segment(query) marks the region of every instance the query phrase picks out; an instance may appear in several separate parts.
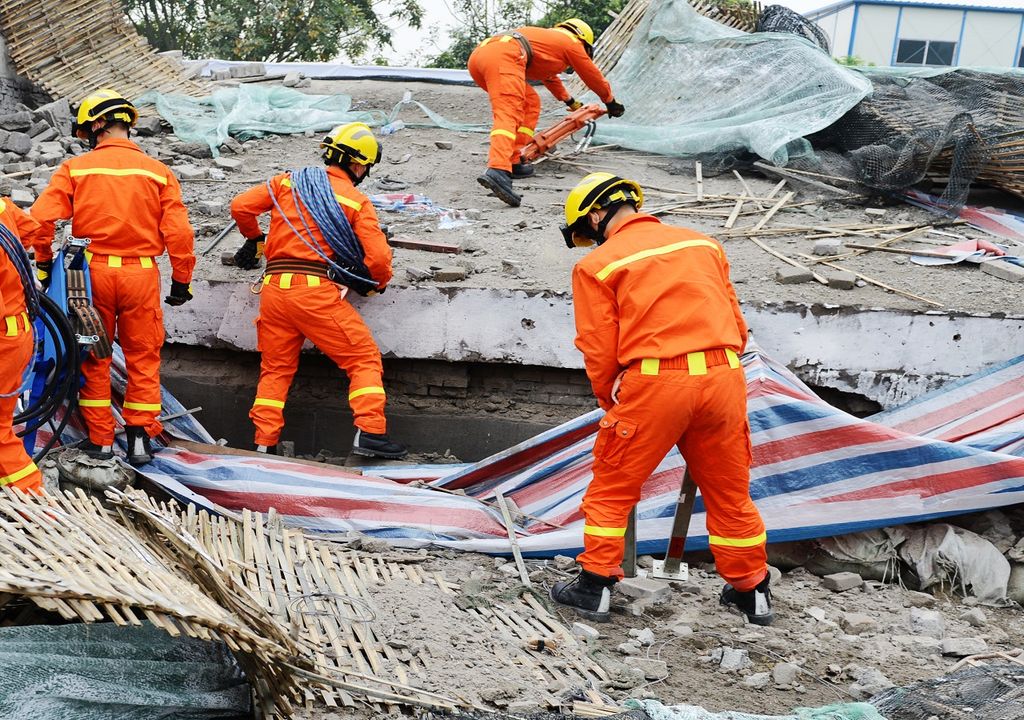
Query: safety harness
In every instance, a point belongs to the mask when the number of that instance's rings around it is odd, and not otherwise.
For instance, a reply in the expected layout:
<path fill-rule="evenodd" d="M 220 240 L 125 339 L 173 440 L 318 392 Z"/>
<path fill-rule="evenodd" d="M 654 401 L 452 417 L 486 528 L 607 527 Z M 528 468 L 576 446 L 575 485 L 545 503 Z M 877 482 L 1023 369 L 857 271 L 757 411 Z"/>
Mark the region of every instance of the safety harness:
<path fill-rule="evenodd" d="M 526 67 L 529 68 L 532 62 L 533 56 L 533 52 L 529 42 L 522 34 L 516 31 L 511 31 L 504 33 L 500 33 L 492 37 L 486 39 L 479 45 L 482 47 L 493 41 L 509 42 L 509 38 L 517 41 L 520 45 L 526 58 Z"/>

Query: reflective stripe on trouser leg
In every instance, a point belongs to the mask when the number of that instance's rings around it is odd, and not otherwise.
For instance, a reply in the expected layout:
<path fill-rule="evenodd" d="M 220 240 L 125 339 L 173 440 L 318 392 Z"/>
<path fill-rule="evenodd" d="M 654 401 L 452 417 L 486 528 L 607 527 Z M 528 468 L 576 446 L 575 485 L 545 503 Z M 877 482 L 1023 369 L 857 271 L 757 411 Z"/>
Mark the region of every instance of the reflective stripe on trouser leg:
<path fill-rule="evenodd" d="M 511 172 L 513 157 L 518 157 L 516 142 L 516 128 L 526 125 L 524 105 L 527 85 L 525 75 L 526 68 L 521 46 L 516 42 L 493 42 L 477 48 L 471 55 L 469 61 L 470 73 L 476 83 L 488 93 L 492 110 L 492 129 L 488 162 L 488 167 Z"/>
<path fill-rule="evenodd" d="M 526 84 L 524 92 L 524 105 L 523 118 L 517 130 L 516 141 L 512 161 L 513 165 L 521 162 L 521 151 L 534 137 L 539 120 L 541 108 L 541 101 L 539 96 L 532 86 Z"/>
<path fill-rule="evenodd" d="M 255 426 L 255 445 L 273 446 L 278 443 L 284 422 L 283 410 L 291 384 L 298 366 L 301 348 L 305 338 L 295 324 L 295 318 L 305 313 L 300 302 L 295 302 L 307 289 L 300 287 L 284 290 L 272 284 L 263 288 L 260 303 L 260 315 L 256 322 L 257 328 L 257 347 L 261 354 L 260 376 L 254 403 L 249 414 Z"/>
<path fill-rule="evenodd" d="M 38 491 L 41 486 L 41 475 L 26 451 L 22 440 L 15 435 L 13 427 L 13 417 L 18 398 L 14 397 L 0 398 L 0 484 L 20 489 L 27 492 Z M 25 368 L 32 359 L 33 347 L 32 335 L 28 333 L 20 333 L 14 336 L 0 336 L 0 393 L 6 394 L 15 392 L 19 389 Z"/>
<path fill-rule="evenodd" d="M 159 270 L 154 266 L 146 267 L 141 264 L 125 264 L 115 270 L 103 268 L 105 272 L 114 274 L 117 291 L 117 337 L 124 353 L 127 373 L 127 384 L 122 414 L 126 425 L 142 427 L 150 438 L 160 433 L 163 425 L 157 420 L 161 410 L 160 379 L 160 353 L 164 338 L 163 315 L 161 301 Z"/>
<path fill-rule="evenodd" d="M 749 472 L 751 456 L 746 409 L 746 385 L 744 374 L 725 365 L 708 368 L 702 379 L 707 388 L 701 399 L 698 418 L 679 442 L 679 449 L 690 466 L 692 476 L 700 488 L 705 508 L 710 547 L 715 559 L 717 570 L 724 580 L 740 590 L 750 590 L 763 579 L 767 571 L 765 526 L 749 494 Z"/>

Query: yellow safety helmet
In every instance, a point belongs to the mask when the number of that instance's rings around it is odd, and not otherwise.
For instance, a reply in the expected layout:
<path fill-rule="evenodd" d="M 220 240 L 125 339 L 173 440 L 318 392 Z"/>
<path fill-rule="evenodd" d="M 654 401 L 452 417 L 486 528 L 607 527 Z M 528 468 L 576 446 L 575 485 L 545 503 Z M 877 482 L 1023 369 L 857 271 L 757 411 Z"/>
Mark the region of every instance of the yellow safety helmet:
<path fill-rule="evenodd" d="M 326 160 L 344 166 L 351 162 L 366 166 L 372 166 L 380 162 L 382 155 L 382 149 L 369 126 L 360 121 L 336 126 L 327 137 L 320 143 L 320 147 L 325 149 L 323 156 Z"/>
<path fill-rule="evenodd" d="M 92 134 L 92 124 L 98 120 L 119 121 L 127 123 L 129 127 L 134 127 L 138 118 L 138 112 L 134 105 L 122 95 L 116 91 L 105 87 L 96 91 L 85 98 L 78 107 L 76 120 L 73 124 L 72 131 L 75 136 L 83 140 L 88 140 Z"/>
<path fill-rule="evenodd" d="M 606 172 L 595 172 L 586 176 L 570 192 L 566 200 L 564 210 L 566 223 L 560 228 L 567 247 L 585 247 L 604 241 L 603 228 L 596 231 L 587 224 L 586 217 L 592 211 L 623 203 L 631 203 L 637 210 L 643 206 L 643 190 L 637 182 Z"/>
<path fill-rule="evenodd" d="M 578 18 L 571 18 L 558 23 L 554 27 L 565 29 L 580 39 L 588 50 L 591 51 L 595 40 L 594 33 L 590 25 Z"/>

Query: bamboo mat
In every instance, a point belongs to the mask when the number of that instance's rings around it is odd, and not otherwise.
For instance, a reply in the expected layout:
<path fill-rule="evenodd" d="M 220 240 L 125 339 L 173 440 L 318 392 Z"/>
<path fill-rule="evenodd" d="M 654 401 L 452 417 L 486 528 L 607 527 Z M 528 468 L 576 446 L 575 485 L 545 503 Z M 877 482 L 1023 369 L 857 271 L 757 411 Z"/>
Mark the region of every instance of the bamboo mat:
<path fill-rule="evenodd" d="M 0 29 L 7 44 L 7 51 L 19 73 L 40 86 L 55 98 L 67 97 L 73 104 L 98 88 L 112 87 L 131 99 L 149 90 L 180 93 L 200 97 L 209 92 L 199 84 L 184 78 L 181 66 L 175 61 L 158 55 L 125 17 L 118 0 L 0 0 Z"/>
<path fill-rule="evenodd" d="M 444 603 L 448 615 L 437 622 L 458 625 L 472 617 L 519 649 L 513 657 L 495 657 L 495 663 L 535 686 L 596 687 L 609 676 L 587 656 L 570 632 L 530 594 L 492 607 L 458 607 L 459 586 L 421 567 L 424 555 L 361 553 L 283 526 L 276 517 L 246 511 L 236 517 L 216 516 L 157 502 L 139 491 L 107 493 L 113 511 L 85 494 L 33 497 L 5 489 L 0 492 L 0 608 L 19 595 L 70 620 L 140 624 L 144 619 L 172 634 L 226 642 L 252 684 L 262 716 L 289 715 L 297 704 L 347 708 L 368 701 L 383 710 L 403 705 L 445 711 L 476 706 L 455 688 L 445 695 L 417 687 L 417 682 L 443 672 L 443 662 L 424 653 L 399 653 L 376 621 L 373 591 L 399 580 L 427 586 L 453 601 Z M 528 648 L 530 638 L 558 638 L 558 657 Z M 559 698 L 545 697 L 548 706 L 558 706 Z"/>

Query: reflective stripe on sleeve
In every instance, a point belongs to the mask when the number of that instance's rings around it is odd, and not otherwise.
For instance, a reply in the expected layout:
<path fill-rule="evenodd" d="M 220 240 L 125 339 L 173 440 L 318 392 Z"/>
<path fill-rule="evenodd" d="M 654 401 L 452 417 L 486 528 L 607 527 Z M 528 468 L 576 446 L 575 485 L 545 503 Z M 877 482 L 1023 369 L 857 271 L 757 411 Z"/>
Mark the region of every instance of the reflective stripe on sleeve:
<path fill-rule="evenodd" d="M 709 544 L 714 545 L 730 547 L 752 547 L 766 543 L 766 532 L 763 532 L 756 536 L 747 538 L 729 538 L 713 535 L 709 535 Z"/>
<path fill-rule="evenodd" d="M 348 396 L 348 399 L 351 400 L 364 395 L 373 394 L 386 394 L 384 388 L 379 386 L 370 386 L 351 391 Z"/>
<path fill-rule="evenodd" d="M 81 407 L 111 407 L 111 401 L 109 398 L 105 399 L 84 399 L 80 398 L 77 404 Z"/>
<path fill-rule="evenodd" d="M 339 194 L 334 194 L 336 201 L 340 204 L 358 211 L 362 209 L 362 203 L 351 199 Z M 282 186 L 290 188 L 292 184 L 289 177 L 282 180 Z"/>
<path fill-rule="evenodd" d="M 281 409 L 286 405 L 284 401 L 266 398 L 260 398 L 258 397 L 254 400 L 253 407 L 260 406 L 266 406 Z"/>
<path fill-rule="evenodd" d="M 602 537 L 624 537 L 627 529 L 626 527 L 603 527 L 588 525 L 584 525 L 584 534 Z"/>

